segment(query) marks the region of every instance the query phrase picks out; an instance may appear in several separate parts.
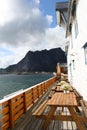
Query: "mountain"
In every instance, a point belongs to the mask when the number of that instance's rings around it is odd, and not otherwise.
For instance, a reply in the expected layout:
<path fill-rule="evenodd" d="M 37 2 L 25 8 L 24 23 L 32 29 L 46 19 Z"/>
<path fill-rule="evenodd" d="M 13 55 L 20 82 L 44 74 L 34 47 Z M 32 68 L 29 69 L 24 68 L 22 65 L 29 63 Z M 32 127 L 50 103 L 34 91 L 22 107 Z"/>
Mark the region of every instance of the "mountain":
<path fill-rule="evenodd" d="M 24 72 L 43 72 L 41 71 L 48 72 L 52 72 L 56 71 L 56 66 L 58 62 L 62 63 L 66 63 L 66 56 L 64 51 L 60 48 L 53 48 L 55 49 L 47 50 L 38 51 L 32 52 L 34 51 L 29 51 L 26 55 L 21 61 L 14 65 L 12 65 L 6 68 L 5 71 L 5 72 L 10 73 L 16 73 L 21 72 L 19 73 Z"/>

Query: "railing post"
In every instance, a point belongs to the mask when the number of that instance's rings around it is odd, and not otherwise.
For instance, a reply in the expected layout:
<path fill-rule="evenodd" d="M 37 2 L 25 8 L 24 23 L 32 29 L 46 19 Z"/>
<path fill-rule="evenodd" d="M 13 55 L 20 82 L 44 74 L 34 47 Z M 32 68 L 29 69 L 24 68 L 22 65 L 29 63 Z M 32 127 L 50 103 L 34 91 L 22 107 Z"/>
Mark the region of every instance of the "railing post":
<path fill-rule="evenodd" d="M 44 92 L 46 92 L 45 88 L 45 84 L 43 82 L 44 88 Z"/>
<path fill-rule="evenodd" d="M 42 94 L 43 96 L 43 84 L 41 84 L 41 88 Z"/>
<path fill-rule="evenodd" d="M 2 104 L 0 102 L 0 130 L 2 130 Z"/>
<path fill-rule="evenodd" d="M 37 91 L 38 99 L 40 97 L 39 90 L 39 86 L 37 86 Z"/>
<path fill-rule="evenodd" d="M 42 92 L 41 92 L 43 96 L 43 86 L 41 83 L 41 90 Z"/>
<path fill-rule="evenodd" d="M 24 103 L 24 112 L 28 111 L 27 110 L 27 106 L 26 97 L 26 92 L 23 93 Z"/>
<path fill-rule="evenodd" d="M 44 82 L 46 90 L 47 92 L 47 89 L 46 82 Z"/>
<path fill-rule="evenodd" d="M 34 92 L 32 87 L 31 92 L 32 90 L 32 102 L 34 105 Z"/>
<path fill-rule="evenodd" d="M 59 62 L 57 65 L 57 79 L 60 80 L 61 80 L 61 68 Z"/>
<path fill-rule="evenodd" d="M 9 104 L 9 109 L 10 121 L 10 127 L 13 128 L 14 126 L 14 121 L 13 108 L 13 101 L 14 100 L 10 99 Z"/>

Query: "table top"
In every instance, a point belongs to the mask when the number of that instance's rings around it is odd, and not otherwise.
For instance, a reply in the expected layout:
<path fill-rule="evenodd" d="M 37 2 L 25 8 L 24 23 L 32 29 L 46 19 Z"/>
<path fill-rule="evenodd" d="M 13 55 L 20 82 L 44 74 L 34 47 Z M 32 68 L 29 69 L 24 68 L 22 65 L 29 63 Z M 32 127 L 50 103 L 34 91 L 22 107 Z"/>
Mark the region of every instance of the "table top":
<path fill-rule="evenodd" d="M 61 92 L 57 92 L 52 96 L 51 100 L 50 98 L 47 104 L 47 105 L 54 106 L 66 106 L 64 107 L 71 106 L 78 106 L 78 105 L 75 94 L 72 92 L 66 94 L 66 93 Z"/>

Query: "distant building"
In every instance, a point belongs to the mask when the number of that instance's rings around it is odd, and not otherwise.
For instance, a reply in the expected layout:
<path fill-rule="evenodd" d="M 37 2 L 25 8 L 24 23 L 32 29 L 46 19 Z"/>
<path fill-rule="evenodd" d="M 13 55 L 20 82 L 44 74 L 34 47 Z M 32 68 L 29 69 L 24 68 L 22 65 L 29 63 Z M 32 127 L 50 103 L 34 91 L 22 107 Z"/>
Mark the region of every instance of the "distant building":
<path fill-rule="evenodd" d="M 67 59 L 68 65 L 67 63 L 68 69 L 68 79 L 71 84 L 79 91 L 86 101 L 87 99 L 87 0 L 70 0 L 68 4 L 68 2 L 57 3 L 56 5 L 57 23 L 65 29 L 66 33 L 66 38 L 70 39 L 66 47 L 67 53 Z"/>
<path fill-rule="evenodd" d="M 57 64 L 57 68 L 56 66 L 57 72 L 56 77 L 57 75 L 58 80 L 63 80 L 67 81 L 68 80 L 67 77 L 67 63 L 60 63 L 62 64 L 58 63 Z"/>

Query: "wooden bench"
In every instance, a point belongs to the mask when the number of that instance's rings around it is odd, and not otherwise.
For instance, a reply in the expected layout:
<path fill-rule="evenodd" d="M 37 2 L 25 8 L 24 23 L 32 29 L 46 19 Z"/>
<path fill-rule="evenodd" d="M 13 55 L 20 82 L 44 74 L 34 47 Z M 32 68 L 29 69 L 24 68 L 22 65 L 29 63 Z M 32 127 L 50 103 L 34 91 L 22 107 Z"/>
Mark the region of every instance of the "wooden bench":
<path fill-rule="evenodd" d="M 52 98 L 52 97 L 55 92 L 56 91 L 52 91 L 57 89 L 57 85 L 56 85 L 52 87 L 50 93 L 48 97 L 49 99 Z"/>
<path fill-rule="evenodd" d="M 43 101 L 43 103 L 38 107 L 37 108 L 33 113 L 32 115 L 38 117 L 42 114 L 43 114 L 44 111 L 47 106 L 47 103 L 50 98 L 52 98 L 52 97 L 54 94 L 56 92 L 51 90 L 49 95 L 47 99 Z M 56 86 L 55 86 L 51 89 L 56 89 L 58 87 Z"/>
<path fill-rule="evenodd" d="M 83 100 L 80 100 L 81 105 L 83 112 L 84 115 L 87 119 L 87 101 Z"/>
<path fill-rule="evenodd" d="M 49 99 L 52 98 L 53 94 L 54 96 L 55 91 L 51 91 L 48 97 Z"/>
<path fill-rule="evenodd" d="M 47 103 L 48 99 L 46 99 L 37 109 L 33 112 L 33 116 L 37 116 L 37 117 L 41 115 L 44 111 L 47 105 Z"/>
<path fill-rule="evenodd" d="M 74 87 L 73 90 L 75 94 L 78 101 L 82 99 L 83 99 L 83 97 Z"/>

